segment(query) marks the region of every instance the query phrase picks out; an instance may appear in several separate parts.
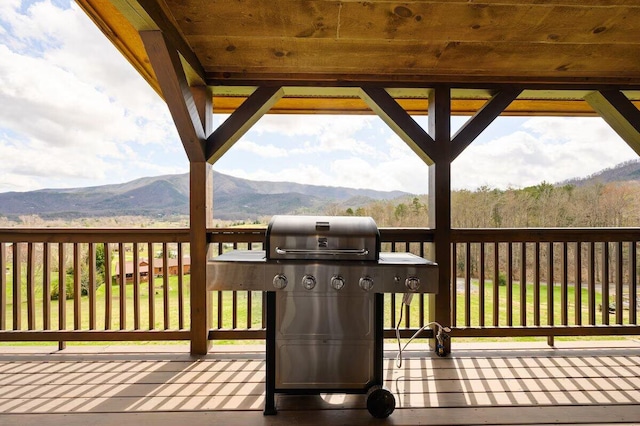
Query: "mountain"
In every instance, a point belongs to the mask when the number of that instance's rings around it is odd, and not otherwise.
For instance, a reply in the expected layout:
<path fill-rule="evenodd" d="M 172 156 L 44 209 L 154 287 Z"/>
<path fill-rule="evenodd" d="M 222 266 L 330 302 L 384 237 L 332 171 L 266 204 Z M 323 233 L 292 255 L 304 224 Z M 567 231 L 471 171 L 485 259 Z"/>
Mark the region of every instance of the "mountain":
<path fill-rule="evenodd" d="M 599 183 L 604 184 L 613 182 L 636 181 L 640 181 L 640 160 L 629 160 L 631 161 L 624 162 L 610 168 L 604 169 L 598 172 L 583 178 L 576 178 L 564 181 L 560 184 L 566 184 L 578 186 L 584 186 Z"/>
<path fill-rule="evenodd" d="M 189 214 L 189 174 L 141 178 L 127 183 L 83 188 L 61 189 L 45 189 L 36 191 L 0 193 L 0 216 L 15 218 L 22 215 L 37 215 L 46 219 L 131 215 L 140 216 L 168 217 Z M 349 207 L 356 208 L 375 200 L 392 199 L 409 195 L 400 191 L 385 192 L 372 190 L 310 185 L 285 182 L 264 182 L 242 179 L 214 172 L 213 183 L 214 217 L 218 219 L 235 220 L 254 220 L 263 216 L 304 212 L 312 214 L 322 213 L 328 204 L 335 203 Z"/>

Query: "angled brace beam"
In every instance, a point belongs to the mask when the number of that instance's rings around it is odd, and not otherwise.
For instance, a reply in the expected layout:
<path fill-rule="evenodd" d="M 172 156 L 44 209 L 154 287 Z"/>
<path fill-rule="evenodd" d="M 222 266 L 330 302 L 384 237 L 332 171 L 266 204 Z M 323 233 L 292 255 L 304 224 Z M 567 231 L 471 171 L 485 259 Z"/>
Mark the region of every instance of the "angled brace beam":
<path fill-rule="evenodd" d="M 284 94 L 284 89 L 281 87 L 258 87 L 207 139 L 206 144 L 206 159 L 210 164 L 214 163 L 262 117 Z"/>
<path fill-rule="evenodd" d="M 432 165 L 434 161 L 435 144 L 433 139 L 388 93 L 384 88 L 361 88 L 359 95 L 376 114 L 428 165 Z"/>
<path fill-rule="evenodd" d="M 451 157 L 451 162 L 455 159 L 502 113 L 511 102 L 517 98 L 523 89 L 512 88 L 501 90 L 490 99 L 477 111 L 475 115 L 468 120 L 458 131 L 452 138 Z"/>
<path fill-rule="evenodd" d="M 621 92 L 617 90 L 595 91 L 584 97 L 590 105 L 609 125 L 636 153 L 640 155 L 640 110 Z"/>
<path fill-rule="evenodd" d="M 204 150 L 205 135 L 203 125 L 190 87 L 187 82 L 178 52 L 170 46 L 161 31 L 155 30 L 153 31 L 141 31 L 140 35 L 161 88 L 165 100 L 172 116 L 187 155 L 190 161 L 205 161 Z"/>

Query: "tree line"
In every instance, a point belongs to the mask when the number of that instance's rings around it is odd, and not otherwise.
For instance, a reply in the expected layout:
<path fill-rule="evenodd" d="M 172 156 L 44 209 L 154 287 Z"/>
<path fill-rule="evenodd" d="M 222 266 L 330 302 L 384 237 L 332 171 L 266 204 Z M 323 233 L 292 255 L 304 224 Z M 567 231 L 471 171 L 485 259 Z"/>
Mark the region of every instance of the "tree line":
<path fill-rule="evenodd" d="M 572 184 L 554 185 L 546 182 L 520 189 L 508 189 L 504 190 L 483 186 L 474 191 L 466 190 L 453 191 L 451 195 L 452 228 L 507 228 L 592 227 L 631 227 L 638 226 L 640 222 L 640 182 L 634 181 L 625 182 L 600 183 L 578 186 Z M 329 206 L 326 214 L 340 214 L 373 217 L 379 227 L 428 227 L 428 196 L 422 195 L 402 199 L 378 201 L 356 208 L 346 208 L 336 205 Z"/>

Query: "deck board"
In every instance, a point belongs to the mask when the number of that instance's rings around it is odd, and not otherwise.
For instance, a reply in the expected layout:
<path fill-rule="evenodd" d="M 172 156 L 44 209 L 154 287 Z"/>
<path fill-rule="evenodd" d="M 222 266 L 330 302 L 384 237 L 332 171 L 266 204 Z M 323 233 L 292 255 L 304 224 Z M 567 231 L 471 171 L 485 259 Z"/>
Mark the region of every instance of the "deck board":
<path fill-rule="evenodd" d="M 361 395 L 277 396 L 279 416 L 263 417 L 261 413 L 264 395 L 264 353 L 258 349 L 216 348 L 206 357 L 191 357 L 182 346 L 155 348 L 147 353 L 135 352 L 135 348 L 114 347 L 100 350 L 75 347 L 53 352 L 40 349 L 12 348 L 0 354 L 0 424 L 72 424 L 91 418 L 94 424 L 126 424 L 111 421 L 120 418 L 152 420 L 159 413 L 167 414 L 166 419 L 189 419 L 191 426 L 219 419 L 225 424 L 236 424 L 234 419 L 252 419 L 240 424 L 287 424 L 285 420 L 308 424 L 324 424 L 324 419 L 335 423 L 364 424 L 371 420 L 364 408 L 364 399 Z M 604 347 L 593 344 L 581 347 L 556 348 L 494 345 L 484 350 L 475 346 L 455 348 L 450 357 L 440 358 L 420 347 L 406 353 L 401 367 L 396 367 L 395 351 L 385 352 L 385 386 L 396 395 L 397 405 L 390 424 L 457 424 L 466 422 L 488 424 L 577 424 L 640 423 L 640 343 L 631 340 Z M 313 412 L 312 421 L 301 412 Z"/>

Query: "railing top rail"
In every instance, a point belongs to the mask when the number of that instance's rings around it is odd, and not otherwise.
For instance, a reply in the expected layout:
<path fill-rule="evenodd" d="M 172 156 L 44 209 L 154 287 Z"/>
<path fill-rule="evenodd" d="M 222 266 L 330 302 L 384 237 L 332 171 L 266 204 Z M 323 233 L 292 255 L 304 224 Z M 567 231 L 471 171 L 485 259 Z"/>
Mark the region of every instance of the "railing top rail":
<path fill-rule="evenodd" d="M 150 228 L 146 229 L 122 228 L 0 228 L 0 242 L 9 242 L 91 243 L 148 242 L 189 242 L 190 229 L 186 228 Z M 635 228 L 508 228 L 452 229 L 451 234 L 452 242 L 557 242 L 640 241 L 640 227 Z M 211 228 L 207 230 L 210 242 L 264 242 L 266 227 L 252 227 L 250 228 Z M 402 228 L 380 227 L 379 231 L 383 242 L 433 242 L 435 230 L 427 228 Z"/>
<path fill-rule="evenodd" d="M 640 241 L 640 228 L 516 228 L 489 228 L 484 229 L 454 229 L 451 234 L 452 242 L 460 243 L 467 242 L 503 242 L 507 243 L 514 242 L 600 242 L 605 241 L 612 242 L 635 241 Z"/>
<path fill-rule="evenodd" d="M 25 242 L 72 243 L 108 243 L 131 242 L 189 242 L 189 228 L 151 228 L 147 229 L 127 228 L 0 228 L 0 242 L 20 243 Z"/>

